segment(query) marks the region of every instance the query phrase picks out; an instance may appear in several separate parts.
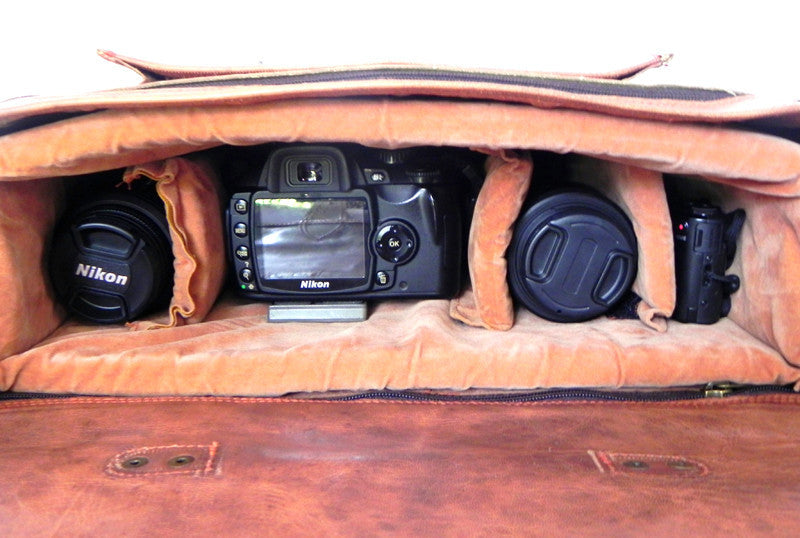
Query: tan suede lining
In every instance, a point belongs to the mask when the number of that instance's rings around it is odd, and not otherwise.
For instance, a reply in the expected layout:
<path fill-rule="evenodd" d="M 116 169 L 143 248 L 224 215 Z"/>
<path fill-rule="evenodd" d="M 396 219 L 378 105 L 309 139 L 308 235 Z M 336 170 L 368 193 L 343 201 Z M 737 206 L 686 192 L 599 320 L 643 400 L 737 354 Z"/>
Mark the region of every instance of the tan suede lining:
<path fill-rule="evenodd" d="M 572 152 L 667 173 L 700 174 L 713 181 L 729 182 L 742 189 L 782 196 L 800 195 L 800 146 L 787 140 L 723 126 L 687 124 L 667 124 L 655 121 L 610 117 L 584 111 L 539 109 L 526 106 L 497 103 L 373 99 L 287 101 L 248 106 L 212 106 L 192 108 L 143 109 L 101 112 L 0 137 L 0 179 L 20 179 L 70 175 L 127 167 L 222 144 L 245 145 L 269 141 L 354 142 L 377 147 L 393 147 L 415 145 L 446 145 L 498 149 L 540 149 L 563 153 Z"/>
<path fill-rule="evenodd" d="M 644 300 L 638 305 L 637 313 L 645 324 L 661 332 L 667 331 L 667 319 L 672 313 L 675 306 L 675 275 L 671 221 L 661 173 L 637 167 L 580 157 L 573 162 L 572 180 L 583 183 L 598 190 L 621 208 L 630 219 L 637 237 L 639 266 L 632 290 Z"/>
<path fill-rule="evenodd" d="M 144 394 L 281 394 L 293 391 L 426 387 L 463 389 L 471 387 L 514 388 L 573 386 L 647 386 L 684 385 L 726 379 L 759 383 L 785 383 L 797 380 L 798 371 L 786 363 L 776 351 L 752 337 L 727 318 L 711 328 L 694 325 L 672 324 L 668 333 L 658 333 L 634 320 L 622 321 L 603 318 L 579 324 L 548 323 L 522 310 L 512 330 L 502 332 L 473 328 L 451 320 L 447 300 L 377 303 L 366 322 L 351 324 L 271 324 L 264 321 L 267 305 L 222 301 L 204 323 L 155 331 L 130 332 L 124 328 L 89 329 L 69 323 L 36 349 L 3 360 L 0 384 L 17 389 L 62 392 Z"/>
<path fill-rule="evenodd" d="M 49 237 L 54 225 L 61 197 L 60 182 L 43 180 L 21 183 L 0 182 L 0 296 L 2 303 L 0 310 L 0 359 L 31 347 L 59 326 L 63 320 L 64 314 L 54 304 L 48 278 L 45 274 L 45 259 Z"/>
<path fill-rule="evenodd" d="M 800 304 L 800 281 L 797 270 L 800 265 L 800 200 L 795 199 L 787 200 L 743 193 L 734 189 L 726 189 L 728 210 L 739 207 L 744 208 L 748 215 L 740 240 L 739 251 L 731 271 L 741 276 L 741 287 L 732 303 L 730 318 L 750 333 L 781 351 L 789 362 L 800 368 L 800 329 L 798 325 L 797 311 Z"/>
<path fill-rule="evenodd" d="M 473 292 L 466 293 L 451 304 L 451 316 L 470 325 L 499 330 L 508 330 L 513 326 L 514 310 L 506 279 L 506 266 L 505 253 L 511 239 L 514 224 L 526 195 L 531 180 L 532 164 L 529 156 L 517 156 L 510 152 L 501 152 L 488 158 L 485 182 L 477 200 L 470 232 L 468 248 L 468 263 Z"/>
<path fill-rule="evenodd" d="M 147 321 L 135 321 L 130 326 L 136 330 L 171 327 L 188 322 L 195 323 L 203 320 L 215 301 L 221 289 L 226 270 L 220 189 L 214 171 L 208 166 L 185 159 L 176 158 L 132 167 L 124 173 L 124 182 L 130 183 L 144 177 L 157 181 L 157 191 L 164 202 L 173 246 L 175 277 L 172 299 L 168 310 L 169 320 L 165 322 Z"/>
<path fill-rule="evenodd" d="M 0 138 L 0 189 L 0 245 L 4 267 L 0 288 L 13 297 L 14 310 L 1 316 L 4 360 L 0 361 L 0 389 L 117 394 L 279 394 L 295 391 L 379 388 L 523 388 L 565 386 L 671 386 L 722 380 L 756 383 L 795 382 L 800 376 L 800 341 L 792 313 L 800 298 L 800 233 L 800 146 L 783 139 L 728 128 L 603 117 L 597 114 L 491 103 L 401 100 L 310 100 L 250 106 L 104 112 Z M 490 148 L 490 182 L 508 189 L 482 193 L 480 227 L 470 258 L 474 295 L 462 297 L 470 323 L 509 330 L 484 330 L 453 321 L 449 301 L 388 302 L 375 305 L 368 322 L 354 324 L 268 324 L 263 320 L 267 305 L 224 300 L 207 313 L 204 322 L 158 330 L 132 332 L 122 327 L 92 328 L 69 321 L 37 346 L 60 322 L 48 294 L 41 259 L 59 198 L 54 181 L 9 181 L 81 173 L 144 163 L 223 143 L 251 144 L 272 140 L 351 141 L 382 147 L 435 144 Z M 530 163 L 500 149 L 541 149 L 594 157 L 589 166 L 598 173 L 592 183 L 622 206 L 633 222 L 640 240 L 640 274 L 635 287 L 645 300 L 640 315 L 663 333 L 633 321 L 599 319 L 579 324 L 556 324 L 519 310 L 512 327 L 504 283 L 502 252 L 525 190 Z M 671 235 L 665 226 L 661 172 L 701 175 L 715 183 L 726 207 L 745 207 L 749 216 L 733 271 L 742 276 L 742 288 L 734 297 L 730 318 L 708 327 L 663 321 L 674 305 Z M 194 232 L 210 212 L 219 218 L 219 206 L 208 207 L 208 199 L 176 194 L 173 221 Z M 210 255 L 208 271 L 194 286 L 202 300 L 193 304 L 198 322 L 214 300 L 221 272 Z M 184 160 L 146 165 L 137 172 L 149 177 L 173 178 Z M 214 250 L 204 232 L 185 243 L 191 260 L 193 248 Z M 192 170 L 186 182 L 199 185 L 205 176 Z M 19 265 L 30 269 L 21 283 L 13 269 Z M 27 215 L 19 207 L 27 202 L 35 213 Z M 24 326 L 34 317 L 35 329 Z M 489 249 L 481 244 L 500 240 Z"/>

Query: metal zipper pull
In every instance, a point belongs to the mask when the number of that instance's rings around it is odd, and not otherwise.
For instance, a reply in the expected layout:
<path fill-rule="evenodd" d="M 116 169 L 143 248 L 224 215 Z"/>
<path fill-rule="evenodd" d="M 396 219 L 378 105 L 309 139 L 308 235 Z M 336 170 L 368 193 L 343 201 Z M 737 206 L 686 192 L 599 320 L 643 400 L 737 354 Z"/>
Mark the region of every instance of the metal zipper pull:
<path fill-rule="evenodd" d="M 745 385 L 738 384 L 730 382 L 711 382 L 706 385 L 703 390 L 704 397 L 709 398 L 723 398 L 729 396 L 735 391 L 744 387 Z"/>

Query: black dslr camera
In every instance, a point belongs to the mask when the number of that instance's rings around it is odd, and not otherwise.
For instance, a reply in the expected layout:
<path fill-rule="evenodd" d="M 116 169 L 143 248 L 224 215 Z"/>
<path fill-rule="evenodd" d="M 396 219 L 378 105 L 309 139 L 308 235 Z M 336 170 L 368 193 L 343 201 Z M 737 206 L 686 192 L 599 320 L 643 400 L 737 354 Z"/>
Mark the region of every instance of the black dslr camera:
<path fill-rule="evenodd" d="M 730 295 L 739 289 L 740 281 L 738 276 L 724 274 L 733 262 L 736 249 L 736 242 L 745 218 L 745 212 L 741 209 L 725 214 L 721 209 L 706 202 L 683 203 L 673 217 L 675 248 L 676 282 L 676 306 L 672 318 L 685 323 L 712 324 L 728 314 L 730 307 Z"/>
<path fill-rule="evenodd" d="M 247 297 L 266 300 L 318 301 L 378 298 L 445 298 L 455 296 L 461 286 L 464 219 L 462 213 L 463 178 L 447 164 L 447 150 L 417 149 L 383 151 L 352 145 L 298 145 L 272 147 L 257 176 L 246 181 L 240 192 L 232 194 L 227 212 L 230 255 L 238 289 Z"/>

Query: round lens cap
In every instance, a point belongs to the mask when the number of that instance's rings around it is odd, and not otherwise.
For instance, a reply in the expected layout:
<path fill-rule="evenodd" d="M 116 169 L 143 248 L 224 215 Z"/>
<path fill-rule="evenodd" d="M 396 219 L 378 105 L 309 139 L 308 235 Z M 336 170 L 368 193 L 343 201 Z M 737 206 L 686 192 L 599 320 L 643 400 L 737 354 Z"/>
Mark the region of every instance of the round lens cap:
<path fill-rule="evenodd" d="M 565 191 L 546 196 L 532 205 L 519 220 L 509 251 L 509 284 L 516 299 L 537 315 L 553 321 L 570 322 L 587 320 L 598 316 L 607 311 L 619 301 L 631 286 L 637 270 L 637 243 L 631 224 L 618 207 L 596 194 L 582 191 Z"/>
<path fill-rule="evenodd" d="M 56 233 L 50 255 L 50 269 L 55 290 L 63 303 L 74 313 L 86 319 L 99 323 L 118 323 L 132 320 L 156 306 L 160 306 L 168 295 L 172 280 L 172 255 L 163 210 L 156 206 L 152 207 L 138 200 L 134 203 L 113 198 L 100 200 L 86 205 L 67 218 Z"/>

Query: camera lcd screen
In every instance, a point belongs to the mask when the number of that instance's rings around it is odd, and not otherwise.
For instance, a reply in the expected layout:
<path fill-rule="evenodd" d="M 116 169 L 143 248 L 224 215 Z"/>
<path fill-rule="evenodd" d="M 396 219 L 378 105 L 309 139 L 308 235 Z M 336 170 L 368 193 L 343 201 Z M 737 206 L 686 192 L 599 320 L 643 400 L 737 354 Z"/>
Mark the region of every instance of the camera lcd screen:
<path fill-rule="evenodd" d="M 272 199 L 258 198 L 254 202 L 254 245 L 260 281 L 319 278 L 334 279 L 365 279 L 367 272 L 366 245 L 367 227 L 369 223 L 367 201 L 360 198 L 316 199 L 276 198 Z"/>

